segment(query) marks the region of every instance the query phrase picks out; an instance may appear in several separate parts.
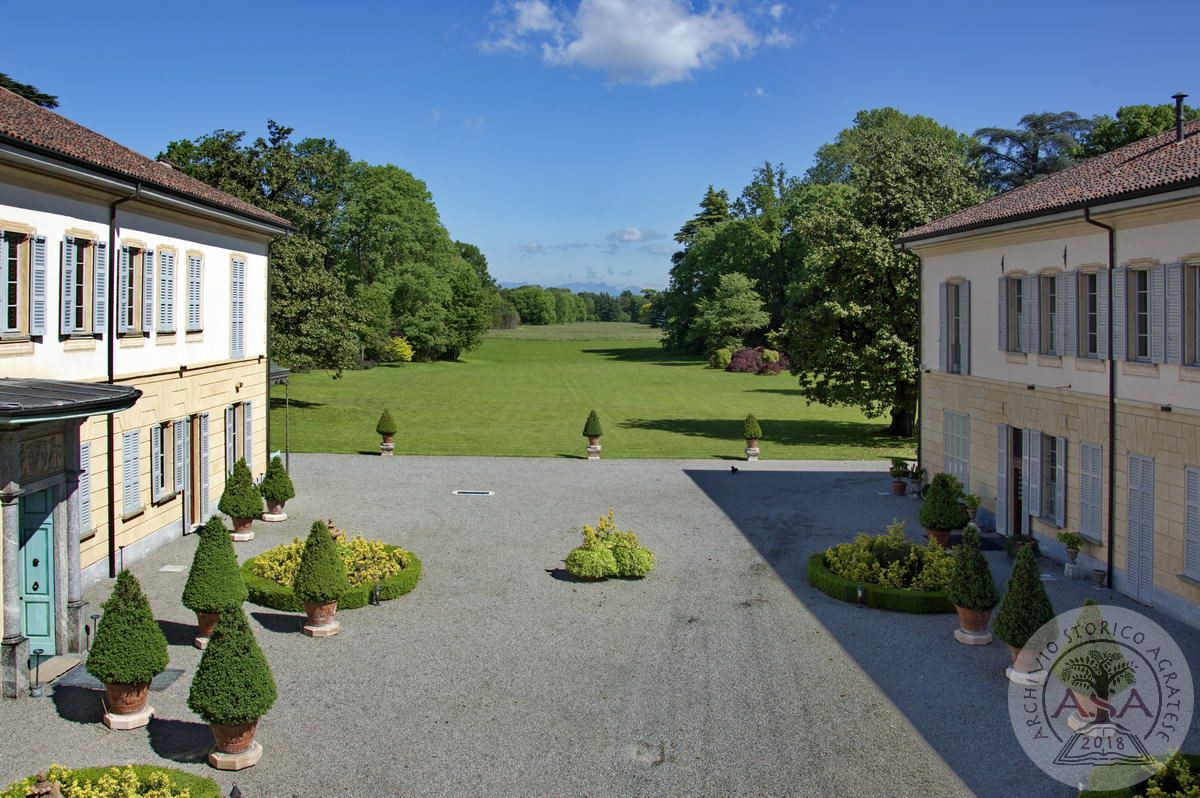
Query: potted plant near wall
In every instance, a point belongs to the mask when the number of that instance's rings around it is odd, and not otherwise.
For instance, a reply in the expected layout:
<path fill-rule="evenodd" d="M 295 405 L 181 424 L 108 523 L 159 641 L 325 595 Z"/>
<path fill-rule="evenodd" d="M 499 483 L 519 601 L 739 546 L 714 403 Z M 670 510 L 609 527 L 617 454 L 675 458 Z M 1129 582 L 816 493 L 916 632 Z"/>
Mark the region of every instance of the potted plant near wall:
<path fill-rule="evenodd" d="M 122 571 L 118 576 L 110 598 L 102 605 L 103 610 L 86 664 L 87 671 L 104 684 L 107 710 L 102 718 L 105 725 L 115 730 L 127 730 L 147 725 L 155 710 L 147 704 L 150 683 L 168 664 L 167 641 L 136 578 L 128 571 Z"/>
<path fill-rule="evenodd" d="M 956 478 L 949 474 L 939 472 L 933 479 L 919 513 L 919 519 L 928 536 L 944 548 L 947 545 L 951 530 L 963 528 L 969 519 L 961 501 L 963 488 Z"/>
<path fill-rule="evenodd" d="M 966 494 L 963 498 L 963 502 L 968 514 L 969 521 L 975 522 L 979 508 L 981 505 L 981 499 L 978 495 L 972 494 Z"/>
<path fill-rule="evenodd" d="M 906 479 L 910 472 L 908 462 L 901 458 L 893 458 L 889 470 L 892 479 L 891 486 L 891 494 L 897 496 L 901 496 L 905 495 L 907 484 Z"/>
<path fill-rule="evenodd" d="M 1006 671 L 1009 679 L 1019 684 L 1029 684 L 1036 679 L 1030 675 L 1036 668 L 1036 651 L 1024 652 L 1025 648 L 1031 637 L 1044 625 L 1055 618 L 1055 614 L 1040 576 L 1037 561 L 1037 556 L 1031 548 L 1023 547 L 1019 551 L 993 626 L 994 632 L 1009 648 L 1013 664 Z"/>
<path fill-rule="evenodd" d="M 998 598 L 996 587 L 987 561 L 981 549 L 980 529 L 973 523 L 968 523 L 964 530 L 962 544 L 955 550 L 955 569 L 947 588 L 949 600 L 955 605 L 959 620 L 959 627 L 953 635 L 959 642 L 968 645 L 985 645 L 991 642 L 992 636 L 987 629 L 988 621 Z"/>
<path fill-rule="evenodd" d="M 1068 727 L 1079 732 L 1092 723 L 1100 724 L 1109 722 L 1114 697 L 1136 683 L 1136 670 L 1124 655 L 1122 648 L 1115 640 L 1097 602 L 1090 598 L 1085 600 L 1075 619 L 1072 630 L 1080 632 L 1072 641 L 1075 645 L 1074 652 L 1063 657 L 1055 663 L 1055 676 L 1069 688 L 1077 707 L 1067 718 Z M 1104 662 L 1104 668 L 1096 669 L 1097 659 Z"/>
<path fill-rule="evenodd" d="M 924 486 L 924 481 L 927 474 L 926 469 L 915 463 L 913 463 L 908 474 L 909 490 L 911 496 L 915 499 L 921 497 Z"/>
<path fill-rule="evenodd" d="M 222 496 L 218 505 L 220 511 L 230 517 L 234 528 L 230 538 L 236 542 L 242 542 L 253 540 L 254 534 L 251 528 L 253 520 L 260 515 L 262 508 L 262 497 L 254 483 L 244 457 L 235 463 L 232 472 L 227 478 Z"/>
<path fill-rule="evenodd" d="M 586 420 L 582 435 L 588 440 L 587 450 L 588 460 L 596 460 L 600 459 L 601 446 L 600 442 L 600 438 L 603 434 L 599 418 L 594 408 L 590 412 Z"/>
<path fill-rule="evenodd" d="M 222 612 L 240 607 L 248 595 L 228 531 L 220 519 L 214 515 L 202 528 L 190 571 L 182 596 L 182 604 L 197 614 L 198 632 L 193 644 L 202 650 L 207 646 L 214 627 Z"/>
<path fill-rule="evenodd" d="M 259 489 L 267 505 L 267 512 L 262 514 L 262 520 L 269 522 L 278 522 L 286 520 L 287 516 L 284 510 L 285 503 L 296 495 L 294 487 L 280 457 L 276 456 L 271 458 Z"/>
<path fill-rule="evenodd" d="M 743 425 L 743 436 L 746 443 L 745 454 L 747 461 L 758 461 L 760 452 L 758 445 L 759 440 L 762 436 L 762 429 L 756 417 L 752 414 L 748 414 L 745 419 Z"/>
<path fill-rule="evenodd" d="M 262 746 L 254 738 L 258 722 L 276 701 L 276 685 L 265 657 L 257 644 L 243 611 L 239 608 L 222 613 L 194 676 L 188 698 L 188 707 L 210 725 L 216 746 L 207 759 L 214 768 L 225 770 L 238 770 L 256 764 L 262 756 Z"/>
<path fill-rule="evenodd" d="M 1085 541 L 1079 534 L 1072 532 L 1066 531 L 1058 533 L 1057 538 L 1058 542 L 1065 546 L 1067 561 L 1070 564 L 1075 564 L 1080 548 Z"/>
<path fill-rule="evenodd" d="M 397 427 L 395 422 L 391 415 L 389 410 L 384 409 L 377 423 L 376 430 L 377 434 L 381 436 L 380 451 L 381 456 L 390 456 L 394 454 L 394 437 L 397 431 Z"/>
<path fill-rule="evenodd" d="M 303 632 L 312 637 L 328 637 L 338 633 L 340 625 L 335 616 L 338 600 L 350 587 L 344 564 L 327 525 L 318 520 L 312 525 L 293 583 L 293 592 L 304 604 L 306 616 Z"/>

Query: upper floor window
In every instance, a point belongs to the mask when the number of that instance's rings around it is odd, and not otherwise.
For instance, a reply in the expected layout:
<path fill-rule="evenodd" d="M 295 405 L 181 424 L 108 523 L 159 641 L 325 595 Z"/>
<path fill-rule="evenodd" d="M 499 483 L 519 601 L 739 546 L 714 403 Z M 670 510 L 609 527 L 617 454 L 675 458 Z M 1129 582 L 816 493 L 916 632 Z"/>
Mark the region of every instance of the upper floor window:
<path fill-rule="evenodd" d="M 1082 272 L 1079 286 L 1082 323 L 1080 332 L 1079 353 L 1081 357 L 1098 358 L 1100 353 L 1100 298 L 1099 273 L 1094 271 Z"/>
<path fill-rule="evenodd" d="M 939 362 L 940 370 L 950 373 L 963 374 L 970 374 L 970 283 L 963 281 L 944 282 L 940 286 L 940 343 Z"/>
<path fill-rule="evenodd" d="M 151 251 L 134 246 L 123 246 L 120 255 L 118 278 L 118 332 L 124 334 L 136 334 L 148 329 L 153 305 L 153 256 Z M 149 313 L 145 310 L 147 303 L 151 309 Z"/>
<path fill-rule="evenodd" d="M 1150 271 L 1146 269 L 1137 269 L 1129 271 L 1130 308 L 1129 306 L 1131 360 L 1149 361 L 1151 356 L 1151 338 Z"/>
<path fill-rule="evenodd" d="M 1183 280 L 1184 298 L 1184 325 L 1183 330 L 1184 350 L 1184 362 L 1194 366 L 1200 366 L 1200 264 L 1191 264 L 1186 267 L 1185 279 Z"/>
<path fill-rule="evenodd" d="M 1057 275 L 1043 275 L 1038 280 L 1041 312 L 1038 320 L 1039 328 L 1039 352 L 1045 354 L 1062 354 L 1058 351 L 1057 342 L 1059 326 L 1063 321 L 1058 315 L 1059 281 Z"/>
<path fill-rule="evenodd" d="M 0 320 L 0 333 L 11 335 L 21 335 L 28 334 L 29 277 L 29 238 L 23 234 L 5 231 L 0 234 L 0 284 L 2 316 Z"/>
<path fill-rule="evenodd" d="M 104 311 L 106 296 L 104 245 L 86 238 L 68 236 L 64 239 L 62 253 L 60 317 L 62 335 L 89 335 L 103 332 L 105 324 Z"/>

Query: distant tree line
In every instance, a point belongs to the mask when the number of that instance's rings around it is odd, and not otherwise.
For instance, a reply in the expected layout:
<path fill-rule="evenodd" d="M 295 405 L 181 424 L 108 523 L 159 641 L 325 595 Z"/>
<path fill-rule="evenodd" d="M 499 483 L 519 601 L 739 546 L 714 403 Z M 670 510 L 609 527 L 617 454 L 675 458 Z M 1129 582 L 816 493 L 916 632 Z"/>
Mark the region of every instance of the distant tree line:
<path fill-rule="evenodd" d="M 501 289 L 498 306 L 493 317 L 493 326 L 499 328 L 514 328 L 522 324 L 537 325 L 560 324 L 590 321 L 613 322 L 637 322 L 661 327 L 661 315 L 655 313 L 653 305 L 660 293 L 652 289 L 643 289 L 639 295 L 628 289 L 617 296 L 599 292 L 574 292 L 566 288 L 547 288 L 537 285 L 525 285 L 516 287 Z"/>
<path fill-rule="evenodd" d="M 1173 105 L 1122 106 L 1114 115 L 1088 119 L 1071 112 L 1029 114 L 1014 129 L 985 128 L 967 136 L 924 116 L 911 116 L 890 108 L 861 111 L 850 126 L 817 151 L 812 165 L 803 176 L 791 176 L 782 164 L 763 163 L 737 197 L 709 185 L 696 214 L 682 224 L 675 238 L 681 249 L 673 255 L 669 287 L 648 304 L 659 316 L 665 347 L 702 354 L 738 346 L 771 345 L 787 353 L 803 394 L 813 402 L 857 406 L 872 417 L 890 416 L 889 431 L 911 436 L 915 420 L 918 328 L 916 258 L 891 243 L 903 232 L 976 203 L 998 191 L 1011 189 L 1174 126 Z M 1187 119 L 1200 118 L 1200 110 L 1184 108 Z"/>

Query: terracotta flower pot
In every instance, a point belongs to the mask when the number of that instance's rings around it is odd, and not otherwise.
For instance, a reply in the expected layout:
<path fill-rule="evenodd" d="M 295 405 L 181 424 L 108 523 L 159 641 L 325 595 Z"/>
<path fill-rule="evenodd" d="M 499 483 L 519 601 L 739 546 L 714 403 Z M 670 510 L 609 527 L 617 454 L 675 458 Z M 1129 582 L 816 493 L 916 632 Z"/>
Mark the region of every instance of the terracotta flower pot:
<path fill-rule="evenodd" d="M 1079 553 L 1079 549 L 1071 547 L 1066 548 L 1067 562 L 1074 564 L 1076 560 Z"/>
<path fill-rule="evenodd" d="M 928 530 L 927 528 L 926 533 L 927 537 L 935 541 L 940 547 L 945 548 L 947 547 L 950 535 L 950 530 Z"/>
<path fill-rule="evenodd" d="M 599 436 L 588 436 L 588 444 L 591 446 L 597 446 L 600 440 Z"/>
<path fill-rule="evenodd" d="M 257 720 L 249 723 L 237 724 L 209 724 L 212 732 L 217 749 L 222 753 L 229 754 L 239 754 L 248 750 L 253 744 L 257 724 Z"/>
<path fill-rule="evenodd" d="M 394 435 L 382 435 L 381 438 L 383 444 L 394 444 Z"/>
<path fill-rule="evenodd" d="M 1038 670 L 1038 664 L 1036 660 L 1037 652 L 1031 651 L 1027 653 L 1024 649 L 1010 645 L 1008 647 L 1012 660 L 1012 666 L 1013 670 L 1024 673 L 1032 673 Z"/>
<path fill-rule="evenodd" d="M 244 533 L 250 531 L 254 518 L 238 518 L 233 519 L 234 529 L 234 533 Z"/>
<path fill-rule="evenodd" d="M 979 611 L 956 605 L 956 610 L 959 620 L 960 628 L 964 631 L 973 634 L 983 634 L 987 632 L 988 623 L 992 610 L 990 609 Z"/>
<path fill-rule="evenodd" d="M 220 616 L 220 612 L 197 612 L 197 627 L 198 625 L 197 637 L 207 638 L 211 637 L 214 628 Z"/>
<path fill-rule="evenodd" d="M 115 684 L 105 683 L 106 701 L 109 713 L 115 715 L 130 715 L 138 713 L 145 709 L 148 698 L 149 682 L 133 684 Z"/>
<path fill-rule="evenodd" d="M 758 439 L 749 438 L 745 439 L 746 444 L 746 448 L 753 449 L 758 447 Z"/>
<path fill-rule="evenodd" d="M 892 496 L 901 496 L 905 495 L 907 488 L 907 483 L 902 479 L 893 479 L 890 487 Z"/>
<path fill-rule="evenodd" d="M 308 602 L 306 601 L 304 605 L 308 625 L 316 627 L 322 626 L 326 626 L 333 622 L 337 607 L 337 601 L 321 603 Z"/>
<path fill-rule="evenodd" d="M 284 511 L 285 502 L 266 500 L 267 510 L 268 514 L 277 515 L 283 513 Z"/>

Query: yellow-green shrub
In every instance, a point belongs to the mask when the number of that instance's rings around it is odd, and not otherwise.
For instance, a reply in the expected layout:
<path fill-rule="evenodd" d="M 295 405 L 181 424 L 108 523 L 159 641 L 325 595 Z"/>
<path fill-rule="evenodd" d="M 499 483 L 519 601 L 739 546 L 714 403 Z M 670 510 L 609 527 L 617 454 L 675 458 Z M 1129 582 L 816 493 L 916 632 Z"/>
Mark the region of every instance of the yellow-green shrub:
<path fill-rule="evenodd" d="M 825 554 L 825 565 L 834 574 L 854 582 L 876 584 L 886 587 L 926 591 L 942 590 L 947 586 L 954 572 L 954 557 L 931 540 L 927 546 L 920 546 L 905 538 L 904 523 L 896 521 L 889 525 L 885 534 L 873 537 L 863 534 L 857 535 L 853 541 L 828 548 Z"/>
<path fill-rule="evenodd" d="M 397 336 L 391 338 L 386 351 L 390 360 L 394 362 L 411 362 L 414 355 L 414 349 L 404 336 Z"/>
<path fill-rule="evenodd" d="M 52 765 L 46 774 L 47 780 L 59 784 L 63 798 L 199 798 L 185 786 L 179 785 L 171 771 L 156 768 L 127 766 L 108 768 L 97 775 L 97 768 L 74 771 L 58 765 Z M 1 794 L 0 798 L 24 798 L 37 779 L 31 777 L 12 784 Z M 211 781 L 192 777 L 195 782 L 211 785 Z M 188 774 L 178 774 L 186 779 Z"/>
<path fill-rule="evenodd" d="M 396 574 L 408 564 L 409 552 L 399 548 L 388 551 L 384 543 L 359 536 L 348 537 L 342 534 L 334 543 L 344 564 L 351 585 L 381 581 Z M 305 541 L 295 537 L 291 543 L 280 545 L 255 557 L 253 570 L 255 574 L 284 586 L 292 585 L 303 554 Z"/>

